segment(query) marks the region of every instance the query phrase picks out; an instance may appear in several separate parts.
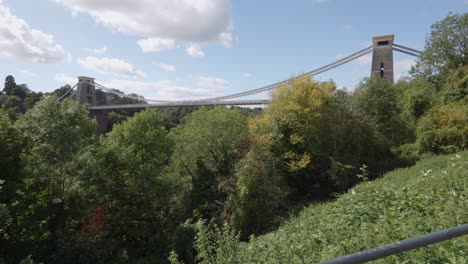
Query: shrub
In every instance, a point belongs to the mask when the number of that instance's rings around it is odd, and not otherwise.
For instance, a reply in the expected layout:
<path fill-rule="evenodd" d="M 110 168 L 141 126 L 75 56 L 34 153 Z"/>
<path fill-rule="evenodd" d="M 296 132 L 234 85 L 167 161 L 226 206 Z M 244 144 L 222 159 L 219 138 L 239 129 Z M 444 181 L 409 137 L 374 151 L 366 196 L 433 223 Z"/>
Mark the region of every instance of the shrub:
<path fill-rule="evenodd" d="M 438 154 L 441 153 L 451 153 L 465 149 L 468 143 L 468 108 L 463 104 L 453 104 L 443 105 L 433 109 L 419 121 L 416 133 L 417 138 L 416 141 L 417 146 L 420 153 L 429 152 Z"/>
<path fill-rule="evenodd" d="M 231 219 L 233 227 L 240 232 L 244 239 L 251 234 L 257 235 L 270 230 L 276 226 L 278 217 L 281 213 L 282 205 L 284 205 L 284 199 L 287 193 L 283 177 L 279 174 L 275 168 L 277 165 L 275 160 L 268 151 L 264 150 L 255 145 L 248 154 L 236 164 L 236 180 L 237 178 L 236 193 L 230 198 L 233 205 L 233 213 Z"/>

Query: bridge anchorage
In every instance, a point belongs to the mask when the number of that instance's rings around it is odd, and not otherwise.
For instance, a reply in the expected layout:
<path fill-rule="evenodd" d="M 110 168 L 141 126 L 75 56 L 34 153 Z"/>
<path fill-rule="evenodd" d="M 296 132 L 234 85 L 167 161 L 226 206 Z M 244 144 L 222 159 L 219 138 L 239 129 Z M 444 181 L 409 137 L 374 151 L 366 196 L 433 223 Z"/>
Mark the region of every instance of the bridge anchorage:
<path fill-rule="evenodd" d="M 105 133 L 107 129 L 107 111 L 123 109 L 135 109 L 151 107 L 202 106 L 227 105 L 264 105 L 269 103 L 270 99 L 246 99 L 242 100 L 238 99 L 256 94 L 273 91 L 283 84 L 286 84 L 290 79 L 278 82 L 262 87 L 238 93 L 223 96 L 193 100 L 179 100 L 173 101 L 148 99 L 135 95 L 123 93 L 115 89 L 108 88 L 96 82 L 94 78 L 82 76 L 78 78 L 78 83 L 59 99 L 66 97 L 70 97 L 74 98 L 81 104 L 87 104 L 90 112 L 90 116 L 96 118 L 98 126 L 97 133 L 100 134 Z M 370 53 L 373 53 L 372 60 L 371 75 L 387 80 L 394 81 L 393 61 L 393 51 L 400 52 L 412 56 L 419 57 L 420 51 L 398 44 L 394 42 L 394 35 L 374 36 L 372 40 L 372 45 L 343 58 L 308 72 L 303 75 L 313 76 L 318 75 L 355 60 Z"/>

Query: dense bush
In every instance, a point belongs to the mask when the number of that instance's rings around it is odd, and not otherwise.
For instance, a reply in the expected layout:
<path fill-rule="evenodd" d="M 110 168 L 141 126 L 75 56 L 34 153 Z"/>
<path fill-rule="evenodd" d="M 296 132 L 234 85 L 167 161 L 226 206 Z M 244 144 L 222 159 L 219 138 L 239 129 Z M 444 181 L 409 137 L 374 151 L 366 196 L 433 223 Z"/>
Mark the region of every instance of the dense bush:
<path fill-rule="evenodd" d="M 229 213 L 224 205 L 228 195 L 233 189 L 235 184 L 234 175 L 235 162 L 241 158 L 248 142 L 247 135 L 247 120 L 237 109 L 231 110 L 224 107 L 216 107 L 212 109 L 202 108 L 188 116 L 185 123 L 171 132 L 175 142 L 175 146 L 172 161 L 172 170 L 175 175 L 183 175 L 191 179 L 191 190 L 189 198 L 189 211 L 196 210 L 198 215 L 208 219 L 215 218 L 221 223 L 228 218 Z"/>
<path fill-rule="evenodd" d="M 278 161 L 267 151 L 255 144 L 246 156 L 236 164 L 236 192 L 230 196 L 231 207 L 233 211 L 231 219 L 231 225 L 236 230 L 240 231 L 244 239 L 251 234 L 261 234 L 274 228 L 278 223 L 278 218 L 283 214 L 285 203 L 285 198 L 288 191 L 284 183 L 284 178 L 278 173 L 276 169 Z"/>
<path fill-rule="evenodd" d="M 451 153 L 465 149 L 468 145 L 468 109 L 466 105 L 462 103 L 454 104 L 442 105 L 433 109 L 419 121 L 416 133 L 417 137 L 416 144 L 420 153 L 429 152 L 438 154 L 441 153 Z"/>

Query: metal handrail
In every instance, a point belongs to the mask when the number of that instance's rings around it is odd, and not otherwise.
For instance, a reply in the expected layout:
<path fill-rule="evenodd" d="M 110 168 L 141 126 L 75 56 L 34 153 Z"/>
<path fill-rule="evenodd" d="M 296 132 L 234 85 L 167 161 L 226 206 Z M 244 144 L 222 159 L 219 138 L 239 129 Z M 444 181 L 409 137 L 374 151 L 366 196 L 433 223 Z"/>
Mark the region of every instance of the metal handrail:
<path fill-rule="evenodd" d="M 322 262 L 319 264 L 354 264 L 363 263 L 382 258 L 414 249 L 437 243 L 465 235 L 468 235 L 468 224 L 464 224 L 456 227 L 435 232 L 425 235 L 404 240 L 398 242 L 359 252 L 349 255 Z"/>

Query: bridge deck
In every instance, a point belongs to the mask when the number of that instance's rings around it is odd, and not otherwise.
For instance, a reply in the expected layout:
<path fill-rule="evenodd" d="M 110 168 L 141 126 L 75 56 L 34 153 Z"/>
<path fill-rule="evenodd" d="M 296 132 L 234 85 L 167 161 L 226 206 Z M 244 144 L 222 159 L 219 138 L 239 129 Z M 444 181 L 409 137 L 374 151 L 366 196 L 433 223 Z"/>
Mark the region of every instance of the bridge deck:
<path fill-rule="evenodd" d="M 101 105 L 89 106 L 88 109 L 93 110 L 107 110 L 130 109 L 135 109 L 153 107 L 151 108 L 166 107 L 171 107 L 194 106 L 202 106 L 231 105 L 231 106 L 238 105 L 264 105 L 270 103 L 270 100 L 243 100 L 221 101 L 215 100 L 213 101 L 190 101 L 172 102 L 152 104 L 137 104 L 115 105 Z"/>

